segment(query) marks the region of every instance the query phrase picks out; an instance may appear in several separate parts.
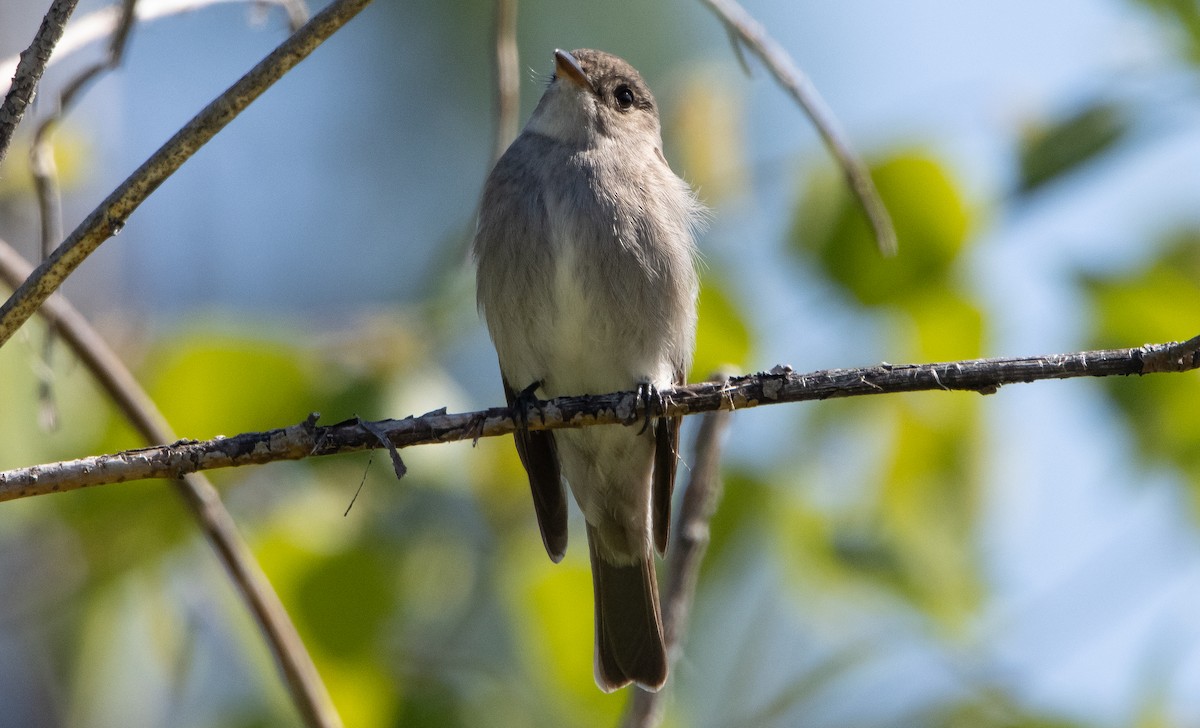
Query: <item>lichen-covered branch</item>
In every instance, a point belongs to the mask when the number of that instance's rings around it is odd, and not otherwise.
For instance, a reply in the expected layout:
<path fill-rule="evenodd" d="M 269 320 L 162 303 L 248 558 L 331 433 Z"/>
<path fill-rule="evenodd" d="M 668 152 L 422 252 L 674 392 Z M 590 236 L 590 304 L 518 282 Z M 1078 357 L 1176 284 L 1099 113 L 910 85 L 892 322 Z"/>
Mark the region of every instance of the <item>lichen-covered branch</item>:
<path fill-rule="evenodd" d="M 663 391 L 664 405 L 655 415 L 682 416 L 718 410 L 740 410 L 762 405 L 846 397 L 935 390 L 957 390 L 991 394 L 1004 385 L 1041 380 L 1177 372 L 1200 368 L 1200 340 L 1199 336 L 1185 342 L 1031 357 L 982 359 L 943 363 L 899 365 L 885 364 L 861 368 L 825 370 L 802 374 L 785 367 L 729 379 L 721 383 L 703 383 Z M 509 408 L 493 408 L 475 412 L 448 414 L 442 409 L 417 417 L 376 422 L 367 427 L 356 419 L 329 426 L 317 425 L 317 415 L 291 427 L 202 441 L 191 441 L 0 472 L 0 501 L 138 479 L 178 477 L 184 473 L 380 448 L 380 433 L 396 448 L 510 434 L 516 427 Z M 527 418 L 531 429 L 556 429 L 588 426 L 641 423 L 646 413 L 636 390 L 600 395 L 558 398 L 532 405 Z"/>

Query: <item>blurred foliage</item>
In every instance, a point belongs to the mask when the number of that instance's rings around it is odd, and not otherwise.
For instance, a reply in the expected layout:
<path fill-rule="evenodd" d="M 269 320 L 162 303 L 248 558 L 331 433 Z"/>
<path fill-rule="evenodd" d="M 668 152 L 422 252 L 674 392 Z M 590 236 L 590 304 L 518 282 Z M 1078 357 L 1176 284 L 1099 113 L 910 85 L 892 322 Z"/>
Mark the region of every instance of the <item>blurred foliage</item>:
<path fill-rule="evenodd" d="M 740 80 L 731 76 L 725 67 L 714 64 L 698 64 L 690 67 L 672 95 L 669 116 L 664 121 L 664 140 L 669 155 L 677 151 L 686 166 L 681 173 L 697 191 L 699 197 L 707 206 L 717 205 L 744 191 L 747 185 L 746 157 L 743 131 L 745 106 Z"/>
<path fill-rule="evenodd" d="M 823 582 L 863 579 L 903 597 L 922 612 L 949 628 L 962 627 L 980 603 L 982 586 L 972 553 L 980 471 L 978 396 L 967 395 L 935 396 L 917 394 L 823 405 L 809 424 L 809 439 L 843 438 L 831 447 L 801 454 L 806 458 L 865 458 L 871 464 L 848 469 L 830 462 L 826 471 L 862 481 L 837 485 L 853 494 L 831 512 L 797 502 L 779 522 L 785 549 L 804 573 L 824 575 Z M 929 152 L 908 148 L 871 164 L 872 175 L 896 225 L 902 254 L 891 260 L 878 255 L 866 218 L 836 175 L 816 172 L 807 182 L 791 228 L 791 251 L 799 263 L 813 264 L 868 315 L 888 320 L 889 350 L 915 361 L 964 359 L 981 355 L 985 324 L 979 307 L 960 290 L 958 267 L 974 218 L 950 173 Z"/>
<path fill-rule="evenodd" d="M 1081 728 L 1085 724 L 1065 718 L 1050 715 L 1040 716 L 1032 713 L 1018 704 L 1001 690 L 996 688 L 985 688 L 976 696 L 960 703 L 942 707 L 922 723 L 935 728 Z"/>
<path fill-rule="evenodd" d="M 1030 126 L 1025 129 L 1018 149 L 1019 191 L 1026 193 L 1075 170 L 1107 152 L 1128 133 L 1130 125 L 1126 109 L 1117 104 L 1097 99 L 1064 118 Z"/>
<path fill-rule="evenodd" d="M 297 403 L 312 400 L 310 393 L 316 383 L 302 371 L 297 350 L 291 346 L 245 338 L 203 336 L 163 341 L 160 349 L 147 357 L 153 369 L 145 374 L 147 390 L 174 428 L 192 438 L 203 439 L 242 432 L 269 429 L 282 423 L 302 421 L 307 413 L 297 411 Z"/>
<path fill-rule="evenodd" d="M 1104 349 L 1187 340 L 1200 332 L 1200 230 L 1190 229 L 1173 234 L 1141 270 L 1104 276 L 1087 274 L 1080 279 L 1093 315 L 1090 344 Z M 1200 378 L 1192 376 L 1178 377 L 1152 376 L 1133 378 L 1106 378 L 1102 384 L 1126 419 L 1141 454 L 1182 470 L 1192 487 L 1194 503 L 1200 515 L 1200 417 Z"/>
<path fill-rule="evenodd" d="M 53 157 L 59 186 L 68 190 L 86 178 L 90 171 L 89 164 L 95 155 L 88 145 L 90 137 L 67 124 L 58 128 L 53 135 Z M 30 139 L 18 133 L 0 168 L 0 204 L 18 201 L 34 205 L 34 185 L 30 162 Z"/>
<path fill-rule="evenodd" d="M 833 170 L 812 177 L 803 193 L 802 204 L 795 216 L 790 240 L 793 252 L 802 255 L 814 254 L 820 270 L 862 305 L 905 307 L 932 289 L 950 287 L 951 267 L 968 237 L 972 213 L 945 168 L 922 150 L 900 151 L 870 166 L 872 177 L 893 219 L 902 254 L 894 258 L 884 258 L 877 253 L 874 236 L 862 210 Z"/>
<path fill-rule="evenodd" d="M 1192 64 L 1200 64 L 1200 4 L 1193 0 L 1133 0 L 1137 3 L 1152 9 L 1164 19 L 1164 25 L 1167 30 L 1180 36 L 1179 41 L 1186 57 Z"/>
<path fill-rule="evenodd" d="M 740 371 L 752 361 L 752 342 L 750 330 L 742 314 L 728 295 L 726 282 L 712 270 L 705 270 L 702 279 L 698 310 L 699 319 L 696 336 L 696 347 L 689 381 L 702 381 L 717 372 L 729 370 Z"/>

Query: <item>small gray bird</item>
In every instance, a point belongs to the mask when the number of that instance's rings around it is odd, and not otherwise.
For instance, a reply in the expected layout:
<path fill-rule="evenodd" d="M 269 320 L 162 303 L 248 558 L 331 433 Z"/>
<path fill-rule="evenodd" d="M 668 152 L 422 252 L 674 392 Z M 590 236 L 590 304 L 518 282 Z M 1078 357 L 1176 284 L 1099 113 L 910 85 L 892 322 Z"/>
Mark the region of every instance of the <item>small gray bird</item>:
<path fill-rule="evenodd" d="M 486 182 L 473 249 L 477 267 L 477 298 L 496 349 L 508 404 L 520 412 L 531 399 L 638 389 L 649 396 L 660 388 L 684 383 L 694 348 L 698 286 L 693 233 L 703 210 L 688 185 L 673 173 L 662 154 L 658 106 L 639 73 L 624 60 L 596 50 L 555 51 L 555 73 L 524 130 L 499 160 Z M 566 552 L 567 526 L 564 475 L 585 517 L 595 597 L 595 679 L 607 693 L 633 682 L 654 691 L 666 682 L 667 666 L 653 552 L 666 549 L 681 418 L 663 418 L 652 426 L 604 426 L 552 431 L 517 431 L 514 440 L 530 481 L 539 526 L 549 558 L 558 563 Z"/>

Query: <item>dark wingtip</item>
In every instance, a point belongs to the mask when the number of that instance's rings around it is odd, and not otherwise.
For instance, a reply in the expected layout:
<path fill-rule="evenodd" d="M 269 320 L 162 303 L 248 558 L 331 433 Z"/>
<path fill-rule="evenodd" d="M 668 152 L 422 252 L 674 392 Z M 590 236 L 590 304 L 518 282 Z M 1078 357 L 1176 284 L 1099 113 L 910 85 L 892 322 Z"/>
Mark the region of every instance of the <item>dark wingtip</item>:
<path fill-rule="evenodd" d="M 562 561 L 565 555 L 567 546 L 567 532 L 565 529 L 560 532 L 549 533 L 545 530 L 542 531 L 544 545 L 548 555 L 552 562 L 556 564 Z M 556 537 L 561 533 L 561 538 Z"/>
<path fill-rule="evenodd" d="M 655 429 L 656 446 L 652 484 L 652 522 L 655 547 L 659 555 L 665 555 L 668 546 L 670 527 L 671 503 L 676 477 L 681 422 L 682 418 L 677 417 L 658 420 Z"/>
<path fill-rule="evenodd" d="M 566 551 L 568 539 L 566 498 L 561 479 L 559 462 L 553 434 L 547 431 L 531 431 L 523 427 L 513 433 L 517 452 L 528 475 L 537 520 L 545 549 L 552 562 L 557 563 L 563 559 Z M 506 377 L 503 381 L 506 398 L 514 413 L 524 410 L 528 406 L 522 399 L 533 397 L 538 383 L 531 385 L 518 394 L 510 385 Z"/>

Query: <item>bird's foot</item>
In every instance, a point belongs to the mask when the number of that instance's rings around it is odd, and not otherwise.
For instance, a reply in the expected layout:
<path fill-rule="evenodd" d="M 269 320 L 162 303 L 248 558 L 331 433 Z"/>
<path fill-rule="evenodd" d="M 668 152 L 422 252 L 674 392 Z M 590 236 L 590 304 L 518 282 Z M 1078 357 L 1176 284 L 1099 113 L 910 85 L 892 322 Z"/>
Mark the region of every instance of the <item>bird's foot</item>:
<path fill-rule="evenodd" d="M 536 390 L 544 384 L 544 380 L 537 380 L 516 395 L 511 406 L 512 416 L 517 427 L 522 430 L 528 430 L 529 421 L 528 414 L 530 409 L 536 409 L 543 425 L 545 422 L 545 413 L 536 394 Z"/>
<path fill-rule="evenodd" d="M 637 392 L 638 401 L 642 403 L 644 414 L 643 425 L 638 435 L 644 434 L 648 429 L 653 419 L 658 416 L 664 410 L 664 400 L 658 389 L 650 382 L 638 383 Z"/>

